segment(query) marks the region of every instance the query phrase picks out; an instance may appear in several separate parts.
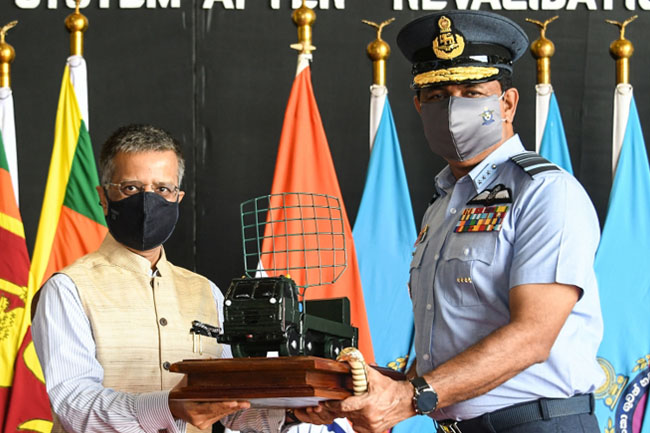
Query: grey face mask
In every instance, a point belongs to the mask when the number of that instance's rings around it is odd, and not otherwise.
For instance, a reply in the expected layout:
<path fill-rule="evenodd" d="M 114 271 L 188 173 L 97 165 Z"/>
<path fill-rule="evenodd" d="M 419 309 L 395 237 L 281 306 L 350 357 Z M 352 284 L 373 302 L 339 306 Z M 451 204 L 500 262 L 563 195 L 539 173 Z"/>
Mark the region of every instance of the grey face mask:
<path fill-rule="evenodd" d="M 471 158 L 499 142 L 502 138 L 502 120 L 500 106 L 501 96 L 493 96 L 474 98 L 456 97 L 452 96 L 442 101 L 422 103 L 420 113 L 424 128 L 424 132 L 432 152 L 450 161 L 463 161 Z"/>

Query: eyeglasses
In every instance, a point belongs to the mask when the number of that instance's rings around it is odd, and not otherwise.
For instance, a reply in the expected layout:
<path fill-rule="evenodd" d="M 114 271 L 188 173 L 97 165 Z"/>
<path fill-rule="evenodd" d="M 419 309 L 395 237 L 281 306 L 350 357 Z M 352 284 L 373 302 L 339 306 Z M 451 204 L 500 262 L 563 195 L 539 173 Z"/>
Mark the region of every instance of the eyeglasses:
<path fill-rule="evenodd" d="M 167 200 L 174 200 L 178 197 L 179 188 L 178 186 L 168 183 L 144 184 L 138 181 L 124 181 L 126 182 L 114 183 L 108 183 L 104 185 L 108 187 L 113 187 L 119 190 L 124 196 L 132 196 L 146 190 L 146 187 L 151 186 L 153 192 Z"/>

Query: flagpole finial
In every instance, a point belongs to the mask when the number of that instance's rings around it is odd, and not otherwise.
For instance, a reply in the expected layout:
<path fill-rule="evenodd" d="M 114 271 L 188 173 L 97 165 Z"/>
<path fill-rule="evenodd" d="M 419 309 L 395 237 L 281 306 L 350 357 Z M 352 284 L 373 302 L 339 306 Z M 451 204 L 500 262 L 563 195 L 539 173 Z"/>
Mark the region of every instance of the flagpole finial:
<path fill-rule="evenodd" d="M 83 34 L 87 29 L 89 25 L 88 19 L 80 12 L 80 0 L 76 0 L 76 7 L 74 12 L 65 19 L 65 25 L 70 33 L 70 45 L 71 55 L 83 55 Z"/>
<path fill-rule="evenodd" d="M 298 30 L 298 43 L 290 45 L 290 47 L 297 50 L 302 54 L 309 54 L 317 48 L 312 45 L 312 26 L 316 19 L 316 15 L 313 9 L 306 6 L 306 0 L 303 0 L 301 7 L 295 10 L 292 15 L 292 19 Z"/>
<path fill-rule="evenodd" d="M 555 16 L 542 22 L 534 19 L 526 18 L 526 21 L 537 25 L 540 30 L 540 38 L 534 41 L 531 45 L 530 49 L 533 56 L 537 61 L 537 80 L 538 84 L 550 84 L 551 71 L 550 66 L 550 58 L 555 54 L 555 47 L 552 41 L 546 38 L 546 30 L 548 25 L 560 17 Z"/>
<path fill-rule="evenodd" d="M 386 86 L 386 61 L 390 55 L 391 50 L 389 44 L 382 39 L 381 36 L 383 28 L 393 22 L 396 18 L 391 18 L 379 24 L 366 20 L 362 20 L 363 23 L 375 28 L 377 30 L 376 39 L 368 44 L 366 51 L 373 64 L 373 84 Z"/>
<path fill-rule="evenodd" d="M 613 20 L 606 20 L 606 22 L 617 26 L 620 30 L 620 34 L 619 38 L 610 44 L 610 55 L 616 60 L 616 80 L 617 84 L 629 84 L 629 58 L 633 55 L 634 49 L 633 45 L 630 40 L 625 39 L 625 34 L 626 26 L 637 18 L 638 18 L 638 15 L 634 15 L 621 23 Z"/>
<path fill-rule="evenodd" d="M 6 33 L 12 28 L 16 26 L 18 22 L 16 21 L 12 21 L 0 28 L 0 87 L 10 87 L 10 65 L 15 58 L 15 50 L 11 45 L 5 42 Z"/>

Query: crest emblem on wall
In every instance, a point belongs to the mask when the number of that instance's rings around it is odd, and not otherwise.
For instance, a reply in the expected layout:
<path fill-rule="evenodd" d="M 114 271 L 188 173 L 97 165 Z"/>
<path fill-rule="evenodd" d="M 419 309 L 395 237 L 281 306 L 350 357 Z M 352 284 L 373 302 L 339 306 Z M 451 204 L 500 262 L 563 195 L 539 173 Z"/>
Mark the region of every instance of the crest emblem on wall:
<path fill-rule="evenodd" d="M 613 414 L 606 420 L 598 419 L 601 424 L 604 420 L 603 433 L 640 433 L 648 397 L 650 381 L 650 354 L 640 357 L 631 372 L 637 374 L 633 376 L 627 376 L 616 372 L 611 362 L 599 356 L 598 361 L 606 376 L 606 380 L 594 393 L 596 399 L 601 401 Z"/>

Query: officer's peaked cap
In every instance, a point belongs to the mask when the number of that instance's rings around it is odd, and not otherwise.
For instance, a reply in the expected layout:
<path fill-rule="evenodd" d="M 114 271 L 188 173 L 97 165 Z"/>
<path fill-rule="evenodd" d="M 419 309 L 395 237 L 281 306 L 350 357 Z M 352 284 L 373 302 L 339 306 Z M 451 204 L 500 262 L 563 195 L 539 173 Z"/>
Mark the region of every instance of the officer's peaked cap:
<path fill-rule="evenodd" d="M 421 17 L 409 23 L 401 29 L 397 37 L 397 44 L 404 55 L 413 65 L 413 89 L 457 83 L 472 83 L 496 80 L 512 73 L 512 64 L 523 55 L 528 46 L 528 38 L 519 25 L 507 18 L 492 12 L 468 10 L 449 10 Z"/>

